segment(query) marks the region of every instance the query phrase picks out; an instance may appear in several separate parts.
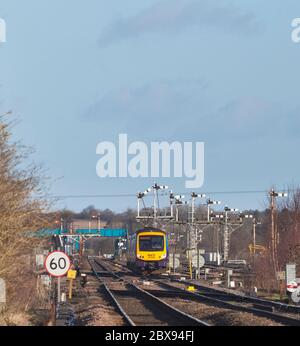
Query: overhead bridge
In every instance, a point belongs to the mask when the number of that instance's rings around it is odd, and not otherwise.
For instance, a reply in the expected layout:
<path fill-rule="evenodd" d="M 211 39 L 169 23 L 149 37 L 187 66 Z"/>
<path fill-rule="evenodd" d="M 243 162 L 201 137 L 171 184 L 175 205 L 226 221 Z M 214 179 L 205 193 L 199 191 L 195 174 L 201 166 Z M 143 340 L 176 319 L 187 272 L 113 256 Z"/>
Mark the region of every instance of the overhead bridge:
<path fill-rule="evenodd" d="M 76 235 L 89 236 L 111 237 L 116 237 L 114 238 L 122 237 L 126 237 L 127 235 L 127 231 L 128 230 L 119 228 L 113 229 L 106 228 L 102 229 L 76 229 L 72 231 L 74 232 L 70 232 L 70 230 L 52 229 L 43 229 L 33 234 L 36 236 L 41 237 L 50 237 L 55 235 L 64 236 Z"/>

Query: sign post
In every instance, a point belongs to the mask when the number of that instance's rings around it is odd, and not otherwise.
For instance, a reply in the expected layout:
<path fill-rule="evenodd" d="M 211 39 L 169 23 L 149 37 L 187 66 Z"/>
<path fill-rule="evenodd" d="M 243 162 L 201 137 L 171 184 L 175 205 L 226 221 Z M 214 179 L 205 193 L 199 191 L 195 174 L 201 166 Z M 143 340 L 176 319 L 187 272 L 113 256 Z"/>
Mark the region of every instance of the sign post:
<path fill-rule="evenodd" d="M 70 279 L 69 282 L 69 300 L 73 299 L 72 298 L 73 283 L 73 279 Z"/>
<path fill-rule="evenodd" d="M 73 299 L 72 298 L 73 285 L 73 281 L 75 280 L 77 275 L 77 271 L 75 270 L 69 270 L 68 273 L 67 277 L 69 280 L 69 300 Z"/>
<path fill-rule="evenodd" d="M 60 303 L 61 301 L 61 279 L 62 278 L 58 277 L 57 282 L 57 302 Z"/>
<path fill-rule="evenodd" d="M 285 274 L 286 286 L 289 282 L 297 280 L 296 279 L 296 264 L 292 263 L 290 263 L 286 265 L 286 276 Z"/>
<path fill-rule="evenodd" d="M 71 264 L 70 257 L 69 259 L 68 255 L 61 251 L 54 251 L 47 256 L 44 266 L 49 275 L 53 277 L 57 277 L 58 278 L 57 287 L 57 302 L 60 303 L 61 299 L 61 287 L 60 289 L 61 283 L 61 277 L 65 276 L 68 272 L 70 268 Z"/>

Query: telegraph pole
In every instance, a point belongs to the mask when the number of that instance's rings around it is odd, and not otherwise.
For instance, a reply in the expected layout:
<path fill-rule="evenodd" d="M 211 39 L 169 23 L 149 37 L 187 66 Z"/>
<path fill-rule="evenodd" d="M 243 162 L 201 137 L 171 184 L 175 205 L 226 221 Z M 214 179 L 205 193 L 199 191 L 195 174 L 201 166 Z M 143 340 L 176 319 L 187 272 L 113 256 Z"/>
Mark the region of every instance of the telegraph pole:
<path fill-rule="evenodd" d="M 275 232 L 276 232 L 275 227 L 275 194 L 273 189 L 270 194 L 271 212 L 271 256 L 273 264 L 275 275 L 278 270 L 277 267 L 276 255 L 276 251 Z"/>
<path fill-rule="evenodd" d="M 257 224 L 255 218 L 253 221 L 253 242 L 254 252 L 253 252 L 255 256 L 255 252 L 256 250 L 255 251 L 256 243 L 256 226 Z"/>
<path fill-rule="evenodd" d="M 278 255 L 277 250 L 279 242 L 279 237 L 276 220 L 276 197 L 287 197 L 288 195 L 287 193 L 281 192 L 276 192 L 273 188 L 270 192 L 270 198 L 271 220 L 271 257 L 275 276 L 276 278 L 276 274 L 279 270 Z"/>

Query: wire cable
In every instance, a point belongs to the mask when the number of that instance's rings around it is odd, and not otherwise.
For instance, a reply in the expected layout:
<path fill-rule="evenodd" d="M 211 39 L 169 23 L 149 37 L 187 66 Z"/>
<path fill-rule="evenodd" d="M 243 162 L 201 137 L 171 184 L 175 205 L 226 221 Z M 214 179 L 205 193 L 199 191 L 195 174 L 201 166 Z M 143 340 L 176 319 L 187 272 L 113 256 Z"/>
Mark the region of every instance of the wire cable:
<path fill-rule="evenodd" d="M 126 193 L 122 194 L 90 194 L 68 195 L 51 195 L 37 196 L 33 196 L 33 198 L 42 199 L 42 198 L 49 199 L 70 199 L 93 198 L 114 198 L 137 197 L 137 194 L 129 193 Z M 215 195 L 236 194 L 268 194 L 271 192 L 268 190 L 245 190 L 235 191 L 231 190 L 233 191 L 221 191 L 201 192 L 203 195 L 203 193 L 207 195 Z M 286 188 L 288 189 L 278 189 L 281 190 L 286 190 L 290 192 L 297 191 L 299 191 L 299 189 L 290 189 Z M 169 196 L 169 192 L 162 192 L 158 194 L 161 196 Z M 183 193 L 178 193 L 181 195 L 188 194 L 185 192 L 181 192 Z"/>

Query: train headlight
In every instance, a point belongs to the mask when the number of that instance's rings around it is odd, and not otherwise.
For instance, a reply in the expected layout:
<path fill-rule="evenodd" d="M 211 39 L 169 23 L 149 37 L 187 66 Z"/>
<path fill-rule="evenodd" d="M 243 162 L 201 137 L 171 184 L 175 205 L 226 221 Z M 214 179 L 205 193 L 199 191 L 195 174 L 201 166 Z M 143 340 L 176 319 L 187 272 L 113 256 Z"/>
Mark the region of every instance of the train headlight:
<path fill-rule="evenodd" d="M 161 257 L 161 259 L 166 259 L 167 255 L 168 254 L 162 254 Z"/>

